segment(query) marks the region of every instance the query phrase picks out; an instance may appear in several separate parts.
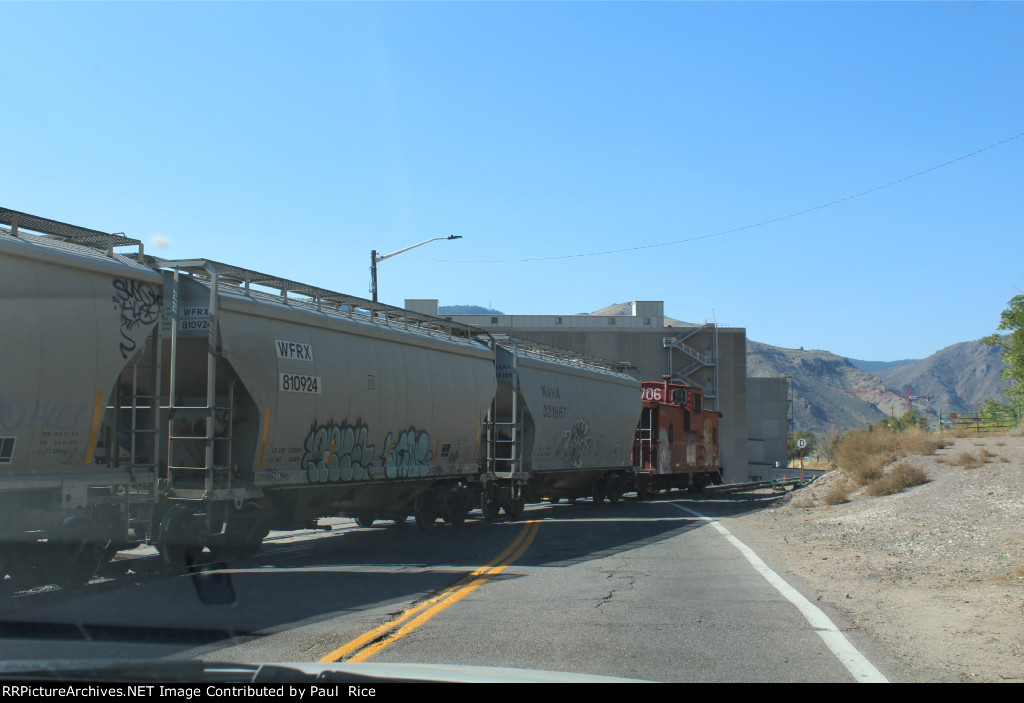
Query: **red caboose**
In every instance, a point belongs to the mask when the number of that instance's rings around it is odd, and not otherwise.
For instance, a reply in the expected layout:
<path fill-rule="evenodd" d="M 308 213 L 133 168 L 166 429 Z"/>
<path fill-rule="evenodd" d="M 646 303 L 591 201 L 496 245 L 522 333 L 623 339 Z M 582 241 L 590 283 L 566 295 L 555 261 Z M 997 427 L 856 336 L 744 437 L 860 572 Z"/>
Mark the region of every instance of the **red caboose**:
<path fill-rule="evenodd" d="M 689 488 L 696 491 L 709 484 L 721 482 L 721 466 L 719 460 L 719 431 L 720 411 L 704 410 L 704 394 L 701 389 L 666 381 L 658 382 L 642 382 L 642 412 L 634 446 L 633 461 L 636 468 L 636 483 L 638 495 L 642 498 L 652 496 L 661 490 L 673 488 Z"/>

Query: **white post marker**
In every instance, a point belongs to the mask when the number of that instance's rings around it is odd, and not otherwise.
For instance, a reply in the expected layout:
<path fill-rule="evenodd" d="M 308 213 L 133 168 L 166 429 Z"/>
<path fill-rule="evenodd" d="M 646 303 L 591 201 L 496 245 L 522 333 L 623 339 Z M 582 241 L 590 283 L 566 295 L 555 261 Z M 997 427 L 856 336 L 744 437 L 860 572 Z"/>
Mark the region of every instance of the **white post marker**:
<path fill-rule="evenodd" d="M 671 504 L 675 507 L 700 519 L 705 520 L 735 546 L 753 567 L 759 573 L 782 595 L 796 607 L 815 630 L 827 646 L 857 681 L 867 683 L 888 683 L 887 679 L 864 657 L 824 613 L 791 586 L 759 558 L 755 552 L 733 535 L 717 521 L 687 507 Z"/>

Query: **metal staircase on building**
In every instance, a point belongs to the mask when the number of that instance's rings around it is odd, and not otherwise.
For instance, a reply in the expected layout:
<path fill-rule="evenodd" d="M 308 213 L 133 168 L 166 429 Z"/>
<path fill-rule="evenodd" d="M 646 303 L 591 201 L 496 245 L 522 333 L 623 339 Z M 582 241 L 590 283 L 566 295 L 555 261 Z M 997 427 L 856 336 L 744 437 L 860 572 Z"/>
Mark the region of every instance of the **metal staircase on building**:
<path fill-rule="evenodd" d="M 663 346 L 668 352 L 667 367 L 672 380 L 680 382 L 703 389 L 706 398 L 713 399 L 717 409 L 718 393 L 718 339 L 716 322 L 712 319 L 701 324 L 686 328 L 674 337 L 663 338 Z M 703 332 L 710 332 L 712 340 L 710 354 L 704 354 L 686 343 L 687 340 Z M 673 370 L 673 350 L 680 352 L 684 356 L 685 366 L 680 370 Z M 712 377 L 710 384 L 694 378 L 694 374 L 704 369 L 710 369 Z"/>

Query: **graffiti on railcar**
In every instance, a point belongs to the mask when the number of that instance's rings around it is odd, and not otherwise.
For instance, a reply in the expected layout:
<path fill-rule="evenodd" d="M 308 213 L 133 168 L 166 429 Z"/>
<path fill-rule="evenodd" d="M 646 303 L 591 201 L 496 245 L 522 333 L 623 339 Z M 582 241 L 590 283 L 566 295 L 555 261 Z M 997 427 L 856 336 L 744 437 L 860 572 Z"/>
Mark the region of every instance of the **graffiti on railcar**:
<path fill-rule="evenodd" d="M 59 400 L 54 401 L 40 398 L 36 398 L 34 406 L 29 411 L 29 405 L 14 398 L 8 398 L 0 391 L 0 429 L 11 431 L 19 429 L 25 422 L 36 423 L 43 431 L 64 432 L 76 429 L 86 409 L 84 404 Z"/>
<path fill-rule="evenodd" d="M 319 426 L 315 421 L 306 437 L 303 446 L 305 450 L 300 464 L 307 472 L 309 482 L 314 483 L 345 481 L 357 481 L 373 478 L 371 463 L 375 452 L 375 446 L 368 444 L 369 431 L 367 425 L 358 420 L 356 424 L 341 423 L 337 424 L 333 420 Z"/>
<path fill-rule="evenodd" d="M 390 431 L 385 439 L 385 448 L 382 457 L 386 478 L 390 479 L 401 478 L 415 478 L 428 476 L 430 469 L 428 463 L 433 460 L 433 453 L 430 448 L 430 437 L 426 431 L 419 431 L 411 427 L 400 432 L 396 440 Z"/>
<path fill-rule="evenodd" d="M 155 287 L 135 280 L 117 278 L 113 280 L 114 294 L 112 298 L 114 305 L 120 309 L 121 333 L 123 340 L 119 345 L 122 357 L 127 358 L 136 348 L 136 342 L 128 333 L 139 327 L 155 323 L 161 314 L 161 296 Z"/>
<path fill-rule="evenodd" d="M 560 458 L 567 459 L 572 466 L 578 468 L 582 463 L 583 458 L 591 451 L 593 442 L 589 424 L 586 420 L 580 419 L 573 424 L 572 428 L 563 434 L 557 452 Z"/>

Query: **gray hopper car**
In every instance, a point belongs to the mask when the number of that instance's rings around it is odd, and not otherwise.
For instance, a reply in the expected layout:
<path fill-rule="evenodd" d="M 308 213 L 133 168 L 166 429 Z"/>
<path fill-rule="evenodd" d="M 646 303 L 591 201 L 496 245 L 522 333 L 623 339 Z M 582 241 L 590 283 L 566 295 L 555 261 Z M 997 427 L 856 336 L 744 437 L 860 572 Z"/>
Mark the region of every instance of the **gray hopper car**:
<path fill-rule="evenodd" d="M 0 323 L 5 332 L 0 358 L 0 571 L 15 577 L 25 566 L 46 567 L 69 581 L 87 579 L 114 551 L 144 542 L 154 544 L 170 565 L 194 562 L 206 547 L 219 559 L 254 553 L 269 530 L 311 526 L 321 517 L 348 514 L 365 526 L 378 519 L 404 520 L 412 513 L 423 528 L 440 518 L 458 525 L 475 506 L 488 518 L 518 516 L 527 500 L 591 495 L 617 500 L 629 480 L 633 436 L 639 412 L 639 382 L 609 366 L 515 340 L 497 340 L 482 330 L 207 260 L 169 261 L 145 256 L 138 242 L 0 208 L 0 269 Z M 113 252 L 125 245 L 138 247 L 132 257 Z"/>

